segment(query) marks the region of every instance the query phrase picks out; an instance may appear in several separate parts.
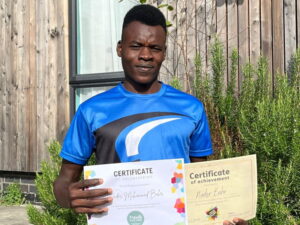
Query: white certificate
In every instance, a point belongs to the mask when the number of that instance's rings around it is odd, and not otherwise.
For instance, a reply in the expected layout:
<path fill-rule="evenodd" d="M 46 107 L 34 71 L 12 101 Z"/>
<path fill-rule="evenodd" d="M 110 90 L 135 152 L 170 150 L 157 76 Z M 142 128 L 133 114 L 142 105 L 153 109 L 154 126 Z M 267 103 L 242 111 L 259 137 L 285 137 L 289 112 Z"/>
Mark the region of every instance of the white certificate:
<path fill-rule="evenodd" d="M 185 204 L 184 159 L 174 159 L 170 160 L 144 161 L 138 162 L 122 163 L 88 166 L 84 167 L 84 179 L 101 178 L 105 181 L 103 184 L 94 188 L 112 188 L 113 192 L 113 202 L 108 205 L 109 211 L 105 214 L 98 215 L 94 213 L 88 220 L 89 225 L 186 225 Z"/>
<path fill-rule="evenodd" d="M 187 205 L 188 225 L 221 225 L 224 220 L 231 220 L 235 217 L 238 217 L 247 220 L 255 217 L 257 200 L 257 179 L 256 156 L 254 155 L 205 162 L 186 164 L 185 167 L 186 189 L 187 197 Z"/>

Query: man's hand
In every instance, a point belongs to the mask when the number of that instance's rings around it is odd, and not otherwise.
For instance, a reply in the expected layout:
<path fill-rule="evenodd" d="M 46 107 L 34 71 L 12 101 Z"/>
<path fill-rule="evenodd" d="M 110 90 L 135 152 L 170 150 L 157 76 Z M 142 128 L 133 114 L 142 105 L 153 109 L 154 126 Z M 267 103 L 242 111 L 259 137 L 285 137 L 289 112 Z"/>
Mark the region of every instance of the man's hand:
<path fill-rule="evenodd" d="M 107 195 L 112 194 L 112 190 L 108 188 L 100 188 L 92 190 L 88 188 L 95 186 L 100 185 L 104 182 L 100 179 L 92 179 L 80 181 L 80 177 L 84 166 L 76 164 L 63 160 L 62 166 L 58 177 L 54 183 L 54 188 L 53 188 L 56 199 L 59 205 L 65 208 L 72 208 L 75 212 L 80 213 L 102 213 L 108 210 L 106 206 L 108 203 L 112 202 L 112 197 Z"/>
<path fill-rule="evenodd" d="M 112 202 L 112 197 L 108 196 L 108 195 L 112 194 L 112 190 L 109 188 L 102 188 L 89 190 L 89 187 L 91 187 L 102 184 L 104 180 L 94 179 L 85 180 L 76 182 L 69 185 L 69 198 L 70 208 L 74 209 L 75 212 L 80 213 L 103 213 L 108 211 L 107 204 Z"/>
<path fill-rule="evenodd" d="M 248 222 L 242 219 L 238 218 L 234 218 L 232 222 L 231 222 L 227 220 L 223 222 L 223 225 L 248 225 Z"/>

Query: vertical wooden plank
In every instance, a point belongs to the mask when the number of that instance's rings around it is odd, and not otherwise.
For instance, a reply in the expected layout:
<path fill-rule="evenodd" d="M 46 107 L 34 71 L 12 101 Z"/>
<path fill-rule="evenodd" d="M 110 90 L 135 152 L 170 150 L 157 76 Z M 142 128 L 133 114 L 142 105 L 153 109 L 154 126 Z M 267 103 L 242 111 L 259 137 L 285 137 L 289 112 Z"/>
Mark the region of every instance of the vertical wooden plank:
<path fill-rule="evenodd" d="M 250 33 L 249 31 L 250 39 L 250 63 L 254 65 L 256 65 L 260 56 L 261 48 L 261 43 L 260 24 L 260 1 L 258 0 L 250 0 L 249 3 L 249 17 Z"/>
<path fill-rule="evenodd" d="M 273 71 L 272 71 L 274 75 L 277 73 L 283 73 L 284 71 L 284 37 L 283 16 L 283 1 L 281 0 L 273 0 L 272 7 L 272 13 L 273 17 L 272 21 L 273 31 Z"/>
<path fill-rule="evenodd" d="M 4 122 L 3 149 L 4 147 L 3 156 L 3 169 L 7 171 L 10 167 L 10 152 L 13 151 L 13 142 L 11 145 L 10 142 L 9 137 L 12 136 L 12 126 L 10 126 L 12 114 L 11 116 L 11 105 L 12 103 L 11 98 L 12 92 L 11 83 L 12 77 L 11 79 L 12 70 L 11 45 L 11 40 L 13 39 L 12 32 L 12 1 L 4 1 L 4 13 L 5 17 L 4 38 L 4 43 L 3 55 L 7 56 L 4 60 L 4 88 L 5 92 L 4 101 L 5 106 L 4 109 Z"/>
<path fill-rule="evenodd" d="M 228 0 L 227 3 L 228 4 L 227 7 L 228 11 L 227 15 L 228 27 L 228 68 L 228 74 L 231 74 L 231 70 L 230 66 L 232 62 L 230 58 L 234 49 L 238 49 L 238 13 L 237 4 L 236 0 Z M 238 80 L 237 78 L 236 85 L 237 91 L 238 89 Z"/>
<path fill-rule="evenodd" d="M 18 97 L 15 102 L 17 110 L 17 114 L 15 120 L 17 124 L 17 150 L 17 156 L 15 165 L 15 169 L 19 171 L 24 171 L 26 168 L 26 159 L 28 150 L 27 147 L 28 128 L 29 126 L 26 113 L 28 94 L 29 81 L 28 58 L 27 52 L 28 46 L 27 46 L 29 34 L 28 23 L 28 14 L 29 10 L 28 5 L 26 0 L 24 1 L 18 1 L 16 8 L 15 21 L 16 19 L 16 29 L 18 33 L 16 36 L 16 45 L 17 49 L 15 61 L 16 61 L 16 72 L 17 86 L 16 91 Z"/>
<path fill-rule="evenodd" d="M 296 26 L 297 32 L 297 47 L 300 48 L 300 4 L 299 0 L 298 3 L 296 0 L 297 8 L 297 28 Z"/>
<path fill-rule="evenodd" d="M 8 168 L 16 168 L 15 162 L 17 158 L 17 129 L 17 107 L 18 97 L 17 86 L 18 88 L 17 71 L 17 46 L 18 42 L 17 37 L 18 33 L 17 26 L 17 17 L 18 13 L 17 8 L 18 3 L 17 0 L 10 1 L 11 7 L 11 28 L 10 39 L 8 39 L 8 47 L 11 51 L 9 55 L 10 59 L 10 71 L 8 74 L 8 92 L 9 90 L 8 97 L 8 111 L 9 115 L 7 115 L 8 121 L 8 133 L 9 153 L 7 162 Z"/>
<path fill-rule="evenodd" d="M 49 140 L 56 138 L 57 112 L 57 76 L 58 78 L 57 61 L 58 51 L 61 51 L 57 47 L 58 38 L 60 35 L 58 28 L 57 19 L 58 21 L 57 15 L 58 9 L 57 5 L 57 1 L 51 1 L 48 1 L 47 20 L 47 29 L 48 51 L 47 62 L 46 64 L 48 68 L 48 76 L 46 80 L 47 83 L 44 84 L 47 91 L 46 92 L 45 99 L 47 110 L 47 114 L 45 114 L 45 119 L 49 121 L 47 125 L 48 125 L 46 132 L 47 134 L 44 138 L 44 149 L 42 158 L 47 160 L 48 156 L 48 152 L 46 150 L 46 145 L 49 144 Z"/>
<path fill-rule="evenodd" d="M 22 103 L 21 97 L 22 93 L 21 79 L 19 76 L 19 70 L 21 62 L 21 57 L 19 53 L 19 48 L 22 40 L 21 35 L 22 37 L 23 30 L 21 26 L 22 16 L 23 16 L 21 12 L 22 8 L 22 2 L 15 1 L 13 7 L 14 11 L 13 15 L 14 21 L 13 25 L 14 35 L 14 42 L 12 46 L 14 53 L 13 52 L 14 60 L 13 58 L 14 64 L 13 68 L 14 78 L 14 84 L 15 86 L 13 90 L 15 93 L 16 98 L 13 100 L 12 104 L 14 111 L 14 118 L 12 122 L 15 124 L 14 128 L 15 128 L 14 132 L 15 140 L 15 147 L 13 157 L 11 160 L 15 159 L 14 165 L 10 166 L 16 168 L 16 170 L 19 170 L 20 156 L 19 146 L 20 144 L 20 131 L 22 130 L 23 126 L 20 115 L 22 112 L 19 111 L 21 107 Z"/>
<path fill-rule="evenodd" d="M 195 1 L 187 1 L 187 10 L 186 31 L 186 59 L 187 57 L 186 64 L 186 70 L 187 90 L 190 93 L 192 93 L 193 85 L 194 81 L 195 65 L 194 63 L 196 54 L 196 48 L 195 50 L 196 42 L 196 36 L 195 32 L 196 28 L 195 7 Z"/>
<path fill-rule="evenodd" d="M 3 169 L 8 168 L 8 159 L 9 161 L 8 155 L 9 151 L 10 151 L 8 143 L 9 129 L 8 125 L 9 123 L 9 112 L 10 108 L 8 102 L 8 97 L 10 93 L 8 82 L 9 82 L 11 66 L 10 65 L 11 61 L 9 56 L 10 52 L 10 44 L 11 22 L 11 2 L 6 1 L 4 0 L 3 4 L 4 10 L 4 25 L 3 42 L 4 40 L 3 47 L 3 55 L 6 55 L 7 57 L 3 58 L 3 73 L 4 77 L 3 88 L 5 91 L 4 101 L 3 122 L 3 145 L 2 145 L 4 150 L 2 155 L 3 157 L 2 161 L 3 161 L 2 167 Z"/>
<path fill-rule="evenodd" d="M 284 23 L 285 29 L 285 68 L 287 72 L 289 69 L 291 57 L 295 51 L 296 49 L 296 0 L 284 0 L 284 17 L 285 25 Z"/>
<path fill-rule="evenodd" d="M 27 0 L 23 2 L 24 16 L 24 26 L 25 30 L 24 35 L 24 45 L 23 64 L 22 62 L 24 69 L 24 106 L 23 111 L 25 116 L 24 117 L 24 124 L 26 125 L 24 131 L 23 143 L 21 147 L 21 152 L 23 147 L 23 156 L 21 166 L 21 170 L 24 171 L 28 171 L 29 168 L 27 164 L 27 161 L 29 149 L 29 138 L 28 138 L 30 134 L 30 119 L 29 121 L 30 116 L 28 113 L 27 109 L 30 103 L 30 75 L 29 66 L 30 60 L 29 62 L 30 50 L 30 28 L 29 30 L 30 22 L 30 0 Z"/>
<path fill-rule="evenodd" d="M 239 37 L 238 41 L 239 43 L 239 70 L 238 81 L 239 87 L 241 87 L 243 78 L 242 75 L 244 66 L 249 63 L 249 18 L 249 7 L 248 0 L 238 0 L 238 15 L 239 25 L 238 23 Z"/>
<path fill-rule="evenodd" d="M 269 65 L 269 71 L 272 72 L 272 63 L 273 65 L 272 58 L 272 18 L 271 13 L 272 5 L 271 1 L 261 1 L 261 28 L 262 34 L 261 32 L 262 40 L 262 54 L 267 58 Z"/>
<path fill-rule="evenodd" d="M 206 0 L 206 33 L 207 52 L 206 54 L 208 55 L 207 59 L 207 63 L 208 71 L 212 72 L 210 60 L 211 56 L 210 52 L 211 46 L 214 41 L 215 36 L 216 32 L 216 1 Z"/>
<path fill-rule="evenodd" d="M 168 56 L 166 53 L 166 58 L 161 67 L 159 77 L 160 80 L 167 83 L 169 82 L 170 74 L 168 72 L 168 65 L 169 63 Z M 167 21 L 168 19 L 169 21 L 169 14 L 167 8 L 168 7 L 166 7 L 160 8 L 161 11 L 164 15 Z M 157 6 L 159 2 L 155 2 L 155 5 L 152 0 L 151 3 L 152 4 L 156 6 Z M 168 47 L 168 37 L 169 35 L 167 33 L 167 39 L 166 44 Z M 167 0 L 162 3 L 167 4 L 170 2 Z M 170 29 L 168 28 L 167 29 L 169 34 Z"/>
<path fill-rule="evenodd" d="M 6 57 L 0 57 L 0 103 L 1 101 L 0 108 L 0 161 L 2 162 L 0 165 L 0 170 L 3 170 L 4 168 L 5 157 L 7 144 L 6 143 L 6 108 L 7 100 L 6 102 L 7 97 L 6 76 Z M 1 54 L 5 54 L 6 44 L 6 29 L 5 31 L 7 20 L 7 15 L 6 17 L 7 10 L 5 2 L 5 0 L 0 0 L 0 50 Z"/>
<path fill-rule="evenodd" d="M 38 50 L 36 44 L 36 33 L 37 35 L 36 26 L 36 5 L 38 2 L 34 0 L 30 0 L 29 3 L 30 12 L 29 19 L 29 35 L 30 39 L 29 48 L 29 75 L 30 73 L 29 82 L 29 103 L 27 108 L 29 117 L 29 134 L 28 147 L 27 166 L 27 170 L 32 171 L 36 170 L 37 161 L 37 157 L 36 153 L 37 149 L 37 88 L 38 88 L 37 84 L 36 59 L 36 55 Z"/>
<path fill-rule="evenodd" d="M 36 31 L 37 31 L 36 35 L 37 43 L 37 50 L 38 54 L 36 59 L 37 83 L 37 143 L 37 147 L 34 152 L 35 158 L 36 159 L 33 165 L 36 169 L 38 166 L 38 162 L 40 162 L 43 158 L 44 153 L 43 152 L 45 148 L 44 139 L 47 134 L 47 128 L 50 126 L 48 125 L 50 121 L 44 116 L 48 114 L 48 109 L 46 105 L 45 97 L 47 96 L 47 89 L 48 85 L 46 85 L 49 79 L 48 75 L 49 73 L 47 64 L 48 56 L 48 40 L 47 31 L 48 27 L 47 20 L 48 12 L 47 14 L 48 8 L 48 0 L 43 1 L 38 1 L 36 7 L 36 17 L 37 27 Z"/>
<path fill-rule="evenodd" d="M 177 59 L 178 65 L 177 72 L 179 79 L 183 81 L 183 90 L 186 91 L 188 86 L 188 81 L 185 73 L 186 65 L 186 59 L 187 61 L 186 54 L 186 40 L 187 36 L 186 31 L 187 11 L 186 0 L 179 0 L 177 4 L 177 46 L 178 44 Z"/>
<path fill-rule="evenodd" d="M 170 27 L 168 27 L 167 45 L 166 58 L 165 62 L 162 69 L 160 73 L 161 75 L 160 77 L 164 80 L 169 83 L 176 77 L 178 77 L 177 71 L 178 67 L 178 59 L 177 54 L 178 50 L 177 37 L 177 31 L 178 19 L 179 15 L 177 15 L 178 4 L 178 0 L 173 1 L 171 0 L 166 1 L 171 4 L 174 8 L 172 11 L 167 11 L 166 14 L 166 19 L 173 25 Z"/>
<path fill-rule="evenodd" d="M 224 84 L 226 88 L 228 81 L 228 67 L 227 69 L 228 65 L 227 44 L 227 7 L 226 0 L 218 0 L 220 1 L 216 1 L 217 13 L 217 36 L 223 45 L 224 47 L 224 54 L 226 62 L 224 76 Z"/>
<path fill-rule="evenodd" d="M 168 74 L 167 78 L 165 79 L 169 82 L 170 82 L 178 75 L 177 72 L 178 64 L 177 53 L 178 49 L 177 40 L 178 17 L 177 12 L 178 4 L 178 0 L 172 1 L 172 3 L 174 9 L 172 12 L 168 13 L 168 15 L 167 19 L 173 24 L 172 26 L 168 28 L 167 48 L 166 57 L 167 63 L 165 68 L 166 72 L 164 73 Z"/>
<path fill-rule="evenodd" d="M 172 26 L 168 28 L 167 40 L 166 42 L 167 48 L 166 53 L 166 57 L 161 73 L 162 74 L 161 76 L 165 82 L 170 83 L 172 79 L 174 74 L 173 67 L 173 53 L 172 55 L 174 48 L 173 50 L 174 44 L 174 36 L 176 32 L 175 30 L 175 26 L 176 22 L 175 22 L 174 18 L 176 15 L 176 13 L 174 13 L 176 10 L 176 1 L 172 2 L 172 4 L 173 8 L 174 6 L 174 10 L 172 12 L 168 12 L 166 18 L 171 24 L 172 22 Z"/>
<path fill-rule="evenodd" d="M 206 1 L 204 0 L 196 0 L 196 35 L 197 33 L 196 40 L 196 44 L 197 42 L 196 49 L 197 53 L 200 55 L 202 62 L 202 67 L 205 74 L 208 72 L 207 69 L 207 55 L 206 31 Z"/>
<path fill-rule="evenodd" d="M 30 40 L 31 42 L 30 34 L 31 36 L 30 29 L 30 16 L 32 4 L 31 6 L 31 0 L 26 0 L 24 4 L 26 5 L 26 23 L 25 21 L 26 32 L 24 40 L 25 45 L 23 46 L 26 46 L 24 58 L 24 66 L 26 66 L 26 72 L 25 99 L 25 105 L 26 105 L 24 109 L 26 117 L 25 118 L 26 124 L 26 128 L 24 133 L 25 135 L 25 142 L 23 148 L 26 149 L 25 155 L 23 160 L 22 171 L 30 171 L 30 166 L 29 168 L 28 160 L 30 148 L 29 144 L 30 138 L 29 139 L 30 133 L 30 119 L 31 115 L 29 114 L 30 102 L 30 93 L 31 87 L 30 80 L 31 82 L 30 63 L 30 50 L 31 46 Z"/>
<path fill-rule="evenodd" d="M 15 154 L 13 159 L 15 160 L 14 165 L 14 166 L 18 171 L 20 167 L 19 162 L 20 164 L 20 151 L 19 146 L 21 145 L 20 140 L 20 132 L 22 132 L 23 126 L 21 114 L 20 110 L 22 105 L 22 81 L 20 75 L 19 77 L 19 72 L 22 58 L 19 50 L 22 43 L 23 27 L 21 26 L 23 17 L 22 13 L 22 2 L 18 2 L 16 1 L 14 5 L 14 15 L 13 13 L 14 21 L 13 28 L 15 32 L 14 45 L 13 44 L 14 54 L 14 73 L 15 85 L 14 91 L 16 95 L 16 97 L 12 103 L 13 106 L 15 111 L 14 118 L 15 128 L 16 130 L 14 131 L 15 135 L 16 146 L 15 150 Z"/>
<path fill-rule="evenodd" d="M 69 56 L 68 58 L 69 47 L 68 42 L 69 38 L 68 27 L 69 27 L 68 20 L 68 0 L 64 0 L 62 1 L 58 1 L 58 14 L 57 12 L 58 20 L 58 24 L 60 36 L 59 34 L 58 39 L 58 48 L 57 46 L 58 51 L 57 64 L 58 69 L 57 88 L 57 129 L 56 133 L 58 142 L 62 142 L 69 124 L 70 107 L 69 96 Z"/>

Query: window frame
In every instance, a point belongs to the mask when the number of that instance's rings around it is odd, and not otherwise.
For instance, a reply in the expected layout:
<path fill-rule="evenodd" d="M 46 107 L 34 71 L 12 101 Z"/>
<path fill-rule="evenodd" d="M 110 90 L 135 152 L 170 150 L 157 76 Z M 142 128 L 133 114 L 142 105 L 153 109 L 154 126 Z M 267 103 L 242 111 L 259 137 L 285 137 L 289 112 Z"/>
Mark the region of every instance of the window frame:
<path fill-rule="evenodd" d="M 77 12 L 77 0 L 69 0 L 69 82 L 70 104 L 70 118 L 72 119 L 75 113 L 76 109 L 76 99 L 75 101 L 76 96 L 75 92 L 77 88 L 99 87 L 112 86 L 116 86 L 119 82 L 124 80 L 124 71 L 116 72 L 97 73 L 89 74 L 85 74 L 83 75 L 78 73 L 78 65 L 77 61 L 78 57 L 77 44 L 77 21 L 78 17 Z"/>

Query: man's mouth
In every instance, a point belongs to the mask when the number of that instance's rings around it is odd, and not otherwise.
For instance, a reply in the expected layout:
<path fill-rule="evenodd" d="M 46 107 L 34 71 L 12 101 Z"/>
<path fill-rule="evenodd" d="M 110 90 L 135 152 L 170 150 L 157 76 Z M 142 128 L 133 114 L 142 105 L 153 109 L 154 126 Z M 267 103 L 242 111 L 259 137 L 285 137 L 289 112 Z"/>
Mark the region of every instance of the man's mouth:
<path fill-rule="evenodd" d="M 153 69 L 155 67 L 151 65 L 137 65 L 136 67 L 139 71 L 146 72 L 147 72 Z"/>

